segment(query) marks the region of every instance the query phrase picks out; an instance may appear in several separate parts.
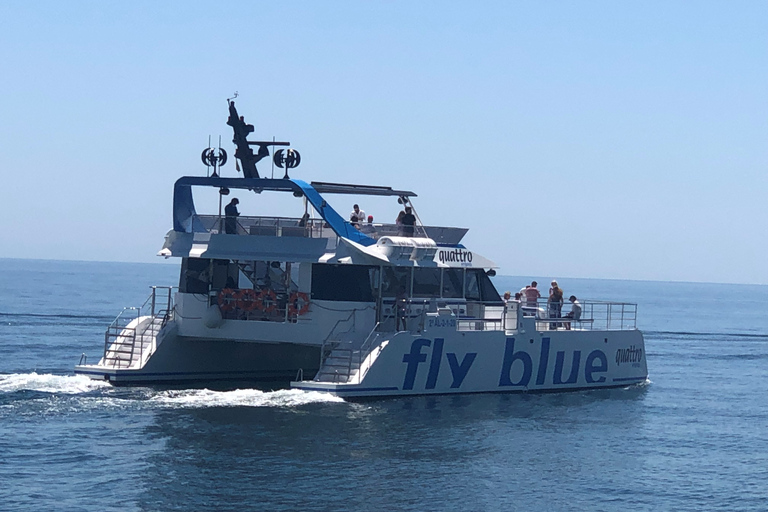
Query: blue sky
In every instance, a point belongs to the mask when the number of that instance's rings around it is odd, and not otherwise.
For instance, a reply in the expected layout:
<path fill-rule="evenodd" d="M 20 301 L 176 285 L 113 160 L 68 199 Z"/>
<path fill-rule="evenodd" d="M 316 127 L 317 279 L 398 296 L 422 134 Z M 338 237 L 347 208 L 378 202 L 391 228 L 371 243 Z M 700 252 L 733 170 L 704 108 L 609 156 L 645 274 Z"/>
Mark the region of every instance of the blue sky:
<path fill-rule="evenodd" d="M 178 176 L 205 174 L 199 156 L 211 134 L 231 150 L 225 99 L 238 90 L 238 108 L 256 127 L 255 137 L 289 140 L 302 154 L 302 165 L 292 175 L 301 179 L 386 185 L 417 191 L 417 211 L 425 223 L 470 227 L 465 244 L 500 264 L 502 274 L 549 277 L 584 277 L 768 284 L 768 2 L 614 2 L 21 2 L 0 2 L 0 52 L 4 68 L 0 82 L 0 133 L 4 146 L 2 161 L 0 257 L 133 261 L 153 261 L 171 224 L 171 188 Z M 292 213 L 296 203 L 267 196 L 243 198 L 242 214 Z M 381 222 L 393 222 L 397 204 L 359 202 Z M 345 214 L 355 199 L 337 195 L 332 203 Z M 236 174 L 229 163 L 223 174 Z"/>

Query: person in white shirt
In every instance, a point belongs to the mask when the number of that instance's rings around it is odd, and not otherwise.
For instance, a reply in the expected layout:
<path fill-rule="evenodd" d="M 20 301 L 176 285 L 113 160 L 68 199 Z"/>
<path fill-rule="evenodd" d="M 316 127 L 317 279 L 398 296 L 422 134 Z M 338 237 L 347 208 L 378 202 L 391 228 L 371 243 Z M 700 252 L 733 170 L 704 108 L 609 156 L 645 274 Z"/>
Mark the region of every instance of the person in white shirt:
<path fill-rule="evenodd" d="M 354 204 L 353 209 L 350 215 L 350 222 L 358 226 L 366 221 L 366 215 L 364 211 L 360 209 L 358 204 Z"/>
<path fill-rule="evenodd" d="M 577 321 L 580 320 L 582 313 L 582 308 L 579 302 L 575 296 L 571 295 L 569 298 L 569 300 L 572 304 L 570 312 L 566 314 L 563 318 L 569 318 Z M 564 323 L 566 329 L 570 330 L 571 326 L 570 322 Z"/>

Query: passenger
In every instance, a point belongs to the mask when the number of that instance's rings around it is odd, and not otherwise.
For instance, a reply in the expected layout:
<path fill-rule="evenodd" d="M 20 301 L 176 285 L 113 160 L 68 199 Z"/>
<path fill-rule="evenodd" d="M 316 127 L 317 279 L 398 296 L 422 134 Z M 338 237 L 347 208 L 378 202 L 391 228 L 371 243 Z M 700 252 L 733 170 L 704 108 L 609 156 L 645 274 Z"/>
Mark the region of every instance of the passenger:
<path fill-rule="evenodd" d="M 401 210 L 398 215 L 395 222 L 396 225 L 398 230 L 398 236 L 402 236 L 402 219 L 405 215 L 405 211 Z"/>
<path fill-rule="evenodd" d="M 511 292 L 509 291 L 505 291 L 503 295 L 502 300 L 504 301 L 505 305 L 511 300 Z"/>
<path fill-rule="evenodd" d="M 557 282 L 554 279 L 551 283 L 551 287 L 549 291 L 548 306 L 548 310 L 549 318 L 560 318 L 561 316 L 563 301 L 563 292 L 559 287 Z M 550 323 L 550 330 L 554 330 L 558 327 L 559 323 Z"/>
<path fill-rule="evenodd" d="M 516 292 L 514 297 L 515 297 L 514 301 L 521 301 L 522 297 L 522 294 L 520 292 Z"/>
<path fill-rule="evenodd" d="M 227 206 L 225 206 L 225 234 L 237 234 L 237 217 L 241 214 L 238 212 L 237 205 L 239 204 L 239 200 L 237 198 L 233 198 Z"/>
<path fill-rule="evenodd" d="M 305 212 L 301 218 L 298 225 L 300 227 L 306 227 L 308 223 L 310 216 L 309 212 Z"/>
<path fill-rule="evenodd" d="M 404 214 L 400 220 L 401 221 L 403 236 L 409 237 L 413 237 L 414 233 L 414 227 L 416 220 L 415 216 L 412 213 L 412 208 L 409 206 L 405 206 Z"/>
<path fill-rule="evenodd" d="M 396 296 L 394 305 L 395 309 L 396 325 L 396 330 L 400 332 L 400 325 L 402 321 L 403 330 L 407 330 L 406 321 L 407 306 L 408 300 L 406 292 L 406 288 L 404 286 L 400 286 L 399 290 Z"/>
<path fill-rule="evenodd" d="M 369 215 L 367 219 L 367 223 L 363 224 L 360 228 L 362 232 L 369 234 L 374 234 L 376 230 L 374 226 L 373 225 L 373 216 Z"/>
<path fill-rule="evenodd" d="M 528 314 L 534 314 L 538 307 L 538 299 L 542 296 L 537 288 L 537 282 L 533 280 L 530 286 L 526 286 L 522 293 L 522 294 L 525 299 L 525 304 L 528 309 Z"/>
<path fill-rule="evenodd" d="M 359 227 L 359 223 L 365 222 L 366 216 L 364 211 L 360 209 L 358 204 L 353 204 L 353 210 L 350 215 L 350 221 L 358 227 Z"/>
<path fill-rule="evenodd" d="M 572 304 L 571 311 L 564 316 L 564 318 L 572 319 L 575 321 L 579 321 L 581 317 L 582 313 L 582 308 L 575 295 L 570 295 L 569 300 Z M 569 330 L 571 329 L 571 322 L 565 322 L 564 324 L 566 329 Z"/>

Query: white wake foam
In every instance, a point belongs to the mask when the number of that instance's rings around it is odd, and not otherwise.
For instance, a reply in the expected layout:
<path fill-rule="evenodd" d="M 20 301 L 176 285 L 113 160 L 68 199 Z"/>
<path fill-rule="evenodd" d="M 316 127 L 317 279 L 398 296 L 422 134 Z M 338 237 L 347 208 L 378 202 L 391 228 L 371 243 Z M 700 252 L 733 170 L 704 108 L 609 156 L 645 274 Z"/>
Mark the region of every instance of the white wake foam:
<path fill-rule="evenodd" d="M 325 393 L 312 391 L 294 390 L 263 391 L 252 389 L 244 389 L 229 391 L 214 391 L 206 389 L 199 390 L 183 390 L 165 391 L 151 398 L 150 401 L 158 402 L 168 406 L 197 408 L 204 407 L 237 406 L 264 407 L 293 407 L 313 403 L 344 402 L 344 399 Z"/>
<path fill-rule="evenodd" d="M 71 394 L 78 394 L 109 386 L 108 382 L 93 380 L 85 376 L 42 374 L 38 374 L 34 372 L 23 374 L 0 374 L 0 392 L 12 392 L 26 390 L 54 393 Z"/>

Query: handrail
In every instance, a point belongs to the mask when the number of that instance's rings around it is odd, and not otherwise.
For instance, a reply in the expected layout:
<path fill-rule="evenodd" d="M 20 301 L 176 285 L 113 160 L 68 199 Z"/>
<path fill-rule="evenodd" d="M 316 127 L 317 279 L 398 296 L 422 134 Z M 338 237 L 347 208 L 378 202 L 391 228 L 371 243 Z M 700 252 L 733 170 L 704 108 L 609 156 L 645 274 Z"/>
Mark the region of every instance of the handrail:
<path fill-rule="evenodd" d="M 334 238 L 338 236 L 322 218 L 311 218 L 303 222 L 301 218 L 295 217 L 265 216 L 238 216 L 235 221 L 237 235 L 300 236 L 311 238 Z M 410 236 L 431 238 L 439 243 L 456 244 L 460 242 L 468 230 L 464 228 L 448 226 L 441 226 L 413 225 L 413 235 L 406 235 L 404 226 L 396 224 L 359 222 L 357 230 L 374 239 L 384 236 Z M 225 216 L 210 214 L 199 214 L 195 216 L 207 232 L 215 234 L 222 233 Z M 292 228 L 304 228 L 303 233 Z"/>
<path fill-rule="evenodd" d="M 363 373 L 362 363 L 368 356 L 372 352 L 371 348 L 373 339 L 377 339 L 380 334 L 376 332 L 381 322 L 376 322 L 376 323 L 360 347 L 358 355 L 358 368 L 357 379 L 359 384 L 362 379 Z M 367 372 L 370 368 L 370 363 L 366 371 Z"/>
<path fill-rule="evenodd" d="M 126 307 L 121 311 L 107 328 L 105 332 L 105 343 L 103 359 L 101 364 L 118 368 L 131 367 L 135 361 L 141 366 L 156 348 L 156 339 L 157 335 L 172 317 L 174 310 L 172 291 L 177 287 L 169 286 L 150 286 L 152 292 L 140 307 Z M 141 329 L 139 320 L 143 317 L 151 318 Z M 158 298 L 158 290 L 167 290 L 167 294 Z M 134 321 L 138 323 L 133 327 L 128 327 Z M 146 336 L 151 336 L 151 340 L 147 343 Z M 144 344 L 148 344 L 146 353 Z M 137 339 L 141 340 L 137 347 Z M 129 319 L 127 313 L 131 312 Z M 159 325 L 155 322 L 159 319 Z"/>
<path fill-rule="evenodd" d="M 326 337 L 321 343 L 320 360 L 320 366 L 322 367 L 324 362 L 327 357 L 325 354 L 325 350 L 326 344 L 331 337 L 336 335 L 335 331 L 341 322 L 346 322 L 352 319 L 354 328 L 355 322 L 355 314 L 356 310 L 354 308 L 347 317 L 342 319 L 337 320 L 334 326 Z"/>

